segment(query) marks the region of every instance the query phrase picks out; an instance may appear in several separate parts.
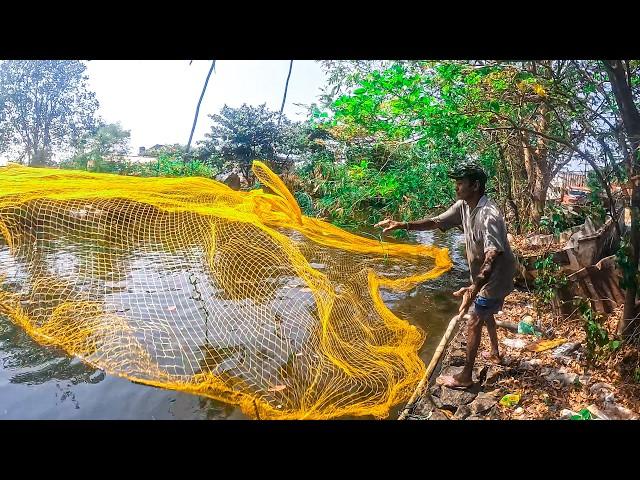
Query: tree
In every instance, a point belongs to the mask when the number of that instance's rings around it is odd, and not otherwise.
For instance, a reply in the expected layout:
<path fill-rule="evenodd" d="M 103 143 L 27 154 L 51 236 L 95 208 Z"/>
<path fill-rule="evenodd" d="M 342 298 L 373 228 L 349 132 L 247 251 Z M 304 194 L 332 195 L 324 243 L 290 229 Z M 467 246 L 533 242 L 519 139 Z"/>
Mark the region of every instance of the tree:
<path fill-rule="evenodd" d="M 3 140 L 0 144 L 3 152 L 13 148 L 18 150 L 20 160 L 26 157 L 28 165 L 45 165 L 51 162 L 54 149 L 67 146 L 76 141 L 94 125 L 94 116 L 99 104 L 94 93 L 88 90 L 85 64 L 79 61 L 29 60 L 27 61 L 3 61 L 0 65 L 0 132 L 3 136 Z"/>
<path fill-rule="evenodd" d="M 290 164 L 294 148 L 292 144 L 296 138 L 295 131 L 298 125 L 284 118 L 278 128 L 278 113 L 267 109 L 266 104 L 255 107 L 244 104 L 240 108 L 235 108 L 224 105 L 219 114 L 208 115 L 214 121 L 210 132 L 204 136 L 208 139 L 199 143 L 202 147 L 201 155 L 214 157 L 219 155 L 240 171 L 250 184 L 254 184 L 251 171 L 252 161 L 258 159 L 268 162 L 277 170 L 281 170 Z"/>
<path fill-rule="evenodd" d="M 626 290 L 623 317 L 618 326 L 618 334 L 627 336 L 636 332 L 638 322 L 636 299 L 639 284 L 637 275 L 640 250 L 640 114 L 634 101 L 632 77 L 630 73 L 629 62 L 618 60 L 609 60 L 604 63 L 630 146 L 626 160 L 629 182 L 631 189 L 631 235 L 628 256 L 627 272 L 625 276 Z"/>
<path fill-rule="evenodd" d="M 69 166 L 73 165 L 76 168 L 86 169 L 90 161 L 94 164 L 112 160 L 116 160 L 120 157 L 126 156 L 129 152 L 130 130 L 124 130 L 119 123 L 113 124 L 101 123 L 96 128 L 91 131 L 86 133 L 74 142 L 73 146 L 75 150 L 75 154 L 68 160 L 63 163 Z"/>

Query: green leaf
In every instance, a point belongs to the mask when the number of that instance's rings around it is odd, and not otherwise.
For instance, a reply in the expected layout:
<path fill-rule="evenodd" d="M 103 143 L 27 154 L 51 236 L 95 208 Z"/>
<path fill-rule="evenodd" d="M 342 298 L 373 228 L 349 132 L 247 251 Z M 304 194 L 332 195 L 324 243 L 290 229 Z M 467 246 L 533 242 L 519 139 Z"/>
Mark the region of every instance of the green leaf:
<path fill-rule="evenodd" d="M 620 347 L 621 343 L 619 340 L 613 340 L 609 342 L 609 349 L 612 351 L 614 351 Z"/>

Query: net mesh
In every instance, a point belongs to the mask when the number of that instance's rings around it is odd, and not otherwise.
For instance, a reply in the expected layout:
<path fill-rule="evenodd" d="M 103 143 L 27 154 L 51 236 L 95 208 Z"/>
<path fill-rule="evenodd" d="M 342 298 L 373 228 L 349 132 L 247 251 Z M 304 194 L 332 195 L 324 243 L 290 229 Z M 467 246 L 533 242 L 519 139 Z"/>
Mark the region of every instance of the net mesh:
<path fill-rule="evenodd" d="M 422 245 L 391 244 L 353 235 L 321 220 L 305 217 L 282 181 L 261 162 L 255 161 L 253 168 L 264 189 L 239 193 L 218 182 L 202 178 L 142 178 L 12 165 L 0 168 L 0 235 L 6 244 L 0 251 L 0 310 L 42 344 L 56 346 L 105 371 L 137 382 L 203 395 L 238 405 L 250 418 L 311 419 L 367 415 L 386 417 L 392 406 L 407 399 L 426 369 L 417 353 L 426 336 L 422 330 L 395 316 L 381 301 L 380 287 L 403 292 L 450 269 L 448 250 Z"/>

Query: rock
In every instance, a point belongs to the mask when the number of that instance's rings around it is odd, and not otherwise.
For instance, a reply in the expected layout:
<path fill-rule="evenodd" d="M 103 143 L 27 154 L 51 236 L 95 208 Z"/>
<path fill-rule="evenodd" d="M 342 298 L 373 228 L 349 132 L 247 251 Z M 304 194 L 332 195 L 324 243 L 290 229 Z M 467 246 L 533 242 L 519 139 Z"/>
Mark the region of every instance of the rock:
<path fill-rule="evenodd" d="M 524 413 L 524 409 L 523 407 L 519 407 L 515 409 L 514 412 L 515 415 L 520 415 Z"/>
<path fill-rule="evenodd" d="M 480 389 L 480 385 L 476 382 L 472 386 L 465 390 L 452 389 L 442 386 L 438 386 L 438 399 L 434 396 L 433 400 L 436 405 L 441 402 L 440 408 L 448 408 L 455 409 L 460 405 L 470 403 L 476 396 Z M 461 372 L 463 368 L 461 367 L 456 367 L 450 366 L 442 369 L 440 376 L 449 376 L 457 374 Z M 435 395 L 436 390 L 432 387 L 432 394 Z"/>
<path fill-rule="evenodd" d="M 450 353 L 448 360 L 449 366 L 464 366 L 466 359 L 466 350 L 462 349 L 456 349 Z"/>
<path fill-rule="evenodd" d="M 241 181 L 239 176 L 234 172 L 233 172 L 227 176 L 223 181 L 223 183 L 230 187 L 231 189 L 235 190 L 239 190 L 241 187 Z"/>
<path fill-rule="evenodd" d="M 430 387 L 430 392 L 433 397 L 439 397 L 441 393 L 441 387 L 442 386 L 435 384 Z"/>
<path fill-rule="evenodd" d="M 490 409 L 498 402 L 498 398 L 497 391 L 490 392 L 485 392 L 479 393 L 475 399 L 468 405 L 471 415 L 479 414 L 485 412 Z"/>
<path fill-rule="evenodd" d="M 448 366 L 443 368 L 442 369 L 439 376 L 452 376 L 458 374 L 464 369 L 460 366 Z"/>
<path fill-rule="evenodd" d="M 488 368 L 488 365 L 480 365 L 482 366 L 478 366 L 474 367 L 472 374 L 472 380 L 475 382 L 482 383 L 485 379 Z"/>
<path fill-rule="evenodd" d="M 472 413 L 470 408 L 469 405 L 460 405 L 457 409 L 453 417 L 453 419 L 458 420 L 462 420 L 468 417 Z"/>
<path fill-rule="evenodd" d="M 473 387 L 467 390 L 459 390 L 451 389 L 446 387 L 442 387 L 442 392 L 440 398 L 443 408 L 453 408 L 457 409 L 458 406 L 469 403 L 475 399 L 477 395 L 477 389 L 476 392 L 472 392 Z"/>
<path fill-rule="evenodd" d="M 615 387 L 607 383 L 603 382 L 598 382 L 591 386 L 589 390 L 590 394 L 595 395 L 597 396 L 605 391 L 611 392 L 615 390 Z"/>
<path fill-rule="evenodd" d="M 481 416 L 477 415 L 472 415 L 468 417 L 467 416 L 466 420 L 482 420 L 485 419 Z"/>
<path fill-rule="evenodd" d="M 578 379 L 578 375 L 574 373 L 570 373 L 564 372 L 560 370 L 553 370 L 548 373 L 543 377 L 550 383 L 554 384 L 558 384 L 562 387 L 566 387 L 575 384 L 576 379 Z"/>
<path fill-rule="evenodd" d="M 436 408 L 428 415 L 428 420 L 449 420 L 449 419 L 440 409 Z"/>
<path fill-rule="evenodd" d="M 519 369 L 528 371 L 538 369 L 542 364 L 542 360 L 540 359 L 529 359 L 531 360 L 524 359 L 519 363 L 518 367 Z"/>
<path fill-rule="evenodd" d="M 485 379 L 484 384 L 488 386 L 495 384 L 498 380 L 503 371 L 503 369 L 496 365 L 490 365 L 488 368 Z"/>

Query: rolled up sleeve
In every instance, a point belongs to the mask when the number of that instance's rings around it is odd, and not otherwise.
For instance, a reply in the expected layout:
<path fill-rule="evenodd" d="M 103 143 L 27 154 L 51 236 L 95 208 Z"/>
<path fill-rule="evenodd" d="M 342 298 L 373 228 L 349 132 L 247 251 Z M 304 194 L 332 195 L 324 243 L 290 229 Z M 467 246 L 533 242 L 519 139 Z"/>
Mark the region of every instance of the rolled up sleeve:
<path fill-rule="evenodd" d="M 490 250 L 496 250 L 499 252 L 506 252 L 506 247 L 505 243 L 506 237 L 506 233 L 504 230 L 504 224 L 494 215 L 489 215 L 485 218 L 484 243 L 484 251 L 485 253 Z"/>
<path fill-rule="evenodd" d="M 463 225 L 462 224 L 462 216 L 461 212 L 462 206 L 462 202 L 463 201 L 459 200 L 451 206 L 448 210 L 432 219 L 437 222 L 439 230 L 445 231 L 451 228 Z"/>

